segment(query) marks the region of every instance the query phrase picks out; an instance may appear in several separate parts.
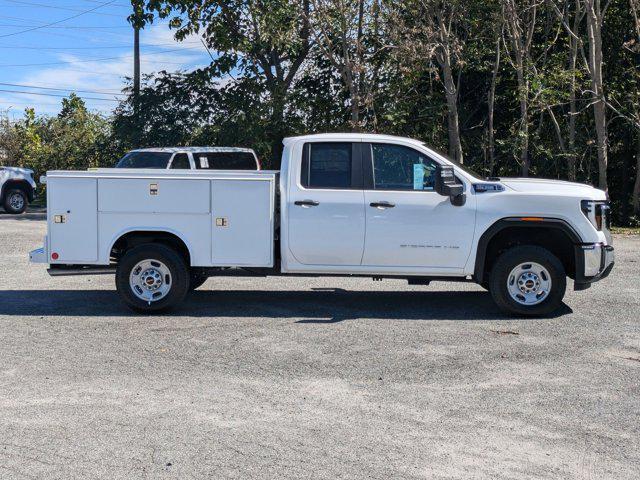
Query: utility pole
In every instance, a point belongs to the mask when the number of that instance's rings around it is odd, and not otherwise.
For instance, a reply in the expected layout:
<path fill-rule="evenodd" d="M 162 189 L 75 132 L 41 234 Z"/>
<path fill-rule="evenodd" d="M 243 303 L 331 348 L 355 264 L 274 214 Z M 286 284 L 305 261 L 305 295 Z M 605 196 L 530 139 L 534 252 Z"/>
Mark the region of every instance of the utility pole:
<path fill-rule="evenodd" d="M 132 100 L 134 124 L 136 125 L 133 136 L 135 138 L 134 142 L 138 147 L 140 131 L 139 125 L 141 121 L 140 114 L 141 71 L 140 46 L 140 30 L 144 27 L 147 20 L 151 20 L 145 16 L 144 9 L 144 0 L 131 0 L 132 12 L 128 19 L 134 30 L 134 63 L 133 86 L 133 93 Z"/>
<path fill-rule="evenodd" d="M 137 22 L 134 25 L 134 84 L 133 88 L 134 92 L 134 97 L 136 104 L 139 98 L 141 80 L 140 75 L 140 28 Z"/>
<path fill-rule="evenodd" d="M 133 87 L 133 92 L 134 106 L 137 105 L 141 88 L 140 41 L 140 31 L 145 26 L 146 22 L 151 20 L 144 12 L 144 0 L 131 0 L 132 12 L 128 19 L 134 30 L 134 64 Z"/>

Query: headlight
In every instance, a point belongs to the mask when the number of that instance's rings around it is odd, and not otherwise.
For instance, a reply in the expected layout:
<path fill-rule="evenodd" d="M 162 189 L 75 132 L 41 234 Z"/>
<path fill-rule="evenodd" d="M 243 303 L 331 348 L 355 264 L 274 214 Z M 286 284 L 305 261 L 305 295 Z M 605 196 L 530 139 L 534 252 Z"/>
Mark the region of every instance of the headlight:
<path fill-rule="evenodd" d="M 599 231 L 610 228 L 609 221 L 610 221 L 608 212 L 610 207 L 608 201 L 581 200 L 581 209 L 583 213 L 594 227 Z"/>

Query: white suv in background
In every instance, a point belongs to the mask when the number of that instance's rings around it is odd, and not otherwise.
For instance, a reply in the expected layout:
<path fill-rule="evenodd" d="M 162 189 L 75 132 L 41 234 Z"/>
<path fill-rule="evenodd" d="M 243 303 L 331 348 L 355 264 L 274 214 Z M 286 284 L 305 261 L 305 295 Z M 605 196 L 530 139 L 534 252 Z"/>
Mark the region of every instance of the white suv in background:
<path fill-rule="evenodd" d="M 15 167 L 0 167 L 0 204 L 8 214 L 20 214 L 24 212 L 29 204 L 33 201 L 37 185 L 33 177 L 33 170 Z"/>
<path fill-rule="evenodd" d="M 245 148 L 225 147 L 173 147 L 171 148 L 150 148 L 133 150 L 129 152 L 117 163 L 115 168 L 152 169 L 231 170 L 260 170 L 261 166 L 254 150 Z"/>

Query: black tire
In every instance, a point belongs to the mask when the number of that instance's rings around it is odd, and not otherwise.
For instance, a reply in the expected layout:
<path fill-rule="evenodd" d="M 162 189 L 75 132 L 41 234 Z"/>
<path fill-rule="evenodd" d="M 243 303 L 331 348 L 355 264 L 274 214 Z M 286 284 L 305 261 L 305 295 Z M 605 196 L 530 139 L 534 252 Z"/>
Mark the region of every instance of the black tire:
<path fill-rule="evenodd" d="M 174 250 L 164 245 L 152 243 L 137 246 L 126 252 L 118 264 L 116 274 L 116 285 L 118 293 L 125 304 L 134 311 L 142 313 L 149 313 L 165 311 L 175 307 L 183 301 L 188 291 L 190 278 L 188 269 L 182 256 Z M 149 302 L 138 297 L 133 291 L 129 281 L 131 273 L 138 263 L 145 260 L 154 260 L 163 263 L 169 270 L 171 278 L 170 288 L 164 297 L 158 300 Z"/>
<path fill-rule="evenodd" d="M 508 313 L 524 316 L 542 316 L 547 315 L 558 309 L 563 299 L 566 289 L 566 272 L 560 260 L 547 249 L 537 246 L 516 246 L 501 254 L 494 263 L 489 280 L 489 289 L 494 301 L 500 309 Z M 547 270 L 551 280 L 551 287 L 546 297 L 539 304 L 525 305 L 513 299 L 509 292 L 508 287 L 509 275 L 515 267 L 528 262 L 537 263 Z"/>
<path fill-rule="evenodd" d="M 194 291 L 205 283 L 209 277 L 199 274 L 191 273 L 190 278 L 189 292 L 190 291 Z"/>
<path fill-rule="evenodd" d="M 3 204 L 5 211 L 10 214 L 22 214 L 27 209 L 28 203 L 28 197 L 25 191 L 21 189 L 12 189 L 6 192 Z M 18 201 L 19 205 L 20 206 L 16 206 L 16 196 Z"/>

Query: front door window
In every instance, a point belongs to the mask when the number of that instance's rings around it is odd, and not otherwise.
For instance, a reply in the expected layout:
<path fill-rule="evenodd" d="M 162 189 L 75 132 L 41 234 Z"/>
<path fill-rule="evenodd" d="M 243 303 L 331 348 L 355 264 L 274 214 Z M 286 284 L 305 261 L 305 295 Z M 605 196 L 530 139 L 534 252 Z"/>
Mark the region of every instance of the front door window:
<path fill-rule="evenodd" d="M 372 144 L 371 148 L 373 164 L 374 188 L 378 190 L 421 190 L 434 191 L 435 182 L 436 163 L 425 155 L 413 149 L 404 146 L 388 144 Z"/>

